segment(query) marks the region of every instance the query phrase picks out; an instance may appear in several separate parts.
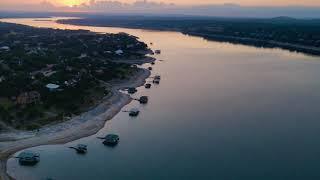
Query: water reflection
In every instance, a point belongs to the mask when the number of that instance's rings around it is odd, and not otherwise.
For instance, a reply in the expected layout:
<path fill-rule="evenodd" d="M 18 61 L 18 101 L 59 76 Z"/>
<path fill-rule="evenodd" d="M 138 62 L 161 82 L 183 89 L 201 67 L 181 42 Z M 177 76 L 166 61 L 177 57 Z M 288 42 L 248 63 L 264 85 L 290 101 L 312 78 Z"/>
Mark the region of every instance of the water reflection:
<path fill-rule="evenodd" d="M 7 21 L 42 27 L 48 27 L 74 29 L 86 29 L 98 32 L 126 32 L 139 37 L 147 43 L 154 42 L 152 48 L 164 51 L 158 58 L 165 60 L 153 66 L 153 73 L 162 75 L 161 84 L 148 89 L 142 87 L 138 88 L 137 98 L 143 95 L 151 97 L 148 105 L 142 105 L 135 101 L 123 108 L 139 107 L 141 114 L 136 118 L 130 118 L 127 113 L 122 112 L 106 123 L 105 127 L 95 135 L 63 145 L 40 146 L 31 149 L 41 153 L 41 162 L 34 167 L 20 167 L 15 159 L 9 159 L 8 164 L 8 171 L 18 179 L 44 179 L 48 177 L 56 179 L 157 179 L 279 179 L 319 179 L 320 175 L 317 168 L 320 164 L 320 144 L 318 140 L 320 124 L 318 120 L 320 113 L 318 106 L 320 102 L 320 63 L 318 58 L 276 49 L 262 49 L 234 44 L 207 41 L 202 39 L 173 32 L 163 32 L 116 28 L 59 25 L 51 21 L 33 21 L 33 19 L 12 19 Z M 105 135 L 111 133 L 119 134 L 121 139 L 116 148 L 108 148 L 96 137 Z M 80 143 L 88 145 L 89 151 L 84 157 L 67 148 Z"/>

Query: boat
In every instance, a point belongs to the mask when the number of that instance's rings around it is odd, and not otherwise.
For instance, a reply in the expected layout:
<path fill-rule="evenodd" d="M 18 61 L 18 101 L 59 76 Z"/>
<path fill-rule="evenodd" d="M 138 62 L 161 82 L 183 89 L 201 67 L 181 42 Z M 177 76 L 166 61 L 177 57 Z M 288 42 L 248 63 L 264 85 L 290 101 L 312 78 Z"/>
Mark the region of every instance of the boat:
<path fill-rule="evenodd" d="M 81 144 L 79 144 L 75 147 L 73 148 L 75 149 L 77 153 L 82 154 L 88 153 L 87 152 L 87 145 Z"/>
<path fill-rule="evenodd" d="M 140 111 L 138 109 L 134 108 L 130 110 L 129 115 L 130 116 L 134 117 L 139 115 Z"/>
<path fill-rule="evenodd" d="M 19 159 L 19 164 L 21 165 L 28 166 L 32 166 L 36 164 L 40 161 L 40 155 L 37 153 L 35 153 L 31 151 L 25 151 L 21 153 L 20 153 L 17 158 Z"/>
<path fill-rule="evenodd" d="M 160 75 L 156 75 L 154 78 L 153 83 L 156 84 L 160 84 L 161 76 Z"/>
<path fill-rule="evenodd" d="M 118 144 L 119 140 L 119 136 L 115 134 L 107 134 L 109 135 L 105 136 L 103 143 L 104 145 L 113 146 Z"/>
<path fill-rule="evenodd" d="M 140 103 L 143 104 L 147 104 L 148 102 L 148 96 L 141 96 L 139 100 Z"/>
<path fill-rule="evenodd" d="M 161 79 L 161 76 L 159 75 L 157 75 L 153 78 L 159 80 Z"/>
<path fill-rule="evenodd" d="M 155 54 L 161 54 L 161 50 L 155 50 Z"/>
<path fill-rule="evenodd" d="M 147 84 L 145 84 L 145 88 L 148 89 L 150 89 L 152 85 L 149 83 Z"/>
<path fill-rule="evenodd" d="M 158 79 L 154 79 L 153 82 L 155 84 L 160 84 L 160 80 Z"/>
<path fill-rule="evenodd" d="M 127 88 L 129 89 L 127 90 L 129 94 L 133 94 L 137 92 L 137 89 L 132 87 L 131 88 Z"/>

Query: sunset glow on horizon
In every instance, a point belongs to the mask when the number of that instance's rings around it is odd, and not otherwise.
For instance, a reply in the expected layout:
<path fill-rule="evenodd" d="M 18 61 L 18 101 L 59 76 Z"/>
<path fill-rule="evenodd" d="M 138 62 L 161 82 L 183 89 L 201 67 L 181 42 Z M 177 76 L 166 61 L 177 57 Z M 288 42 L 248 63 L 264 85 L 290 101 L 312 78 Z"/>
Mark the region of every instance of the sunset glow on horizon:
<path fill-rule="evenodd" d="M 247 0 L 200 0 L 196 1 L 192 0 L 147 0 L 150 2 L 167 3 L 171 3 L 183 5 L 195 5 L 216 4 L 221 4 L 230 3 L 237 4 L 245 6 L 292 6 L 296 5 L 305 6 L 320 6 L 320 1 L 318 0 L 307 0 L 301 1 L 283 0 L 273 1 Z M 40 3 L 46 1 L 53 4 L 58 5 L 70 6 L 79 5 L 83 3 L 88 3 L 91 1 L 89 0 L 27 0 L 29 1 L 23 0 L 1 0 L 0 5 L 6 5 L 27 4 L 35 4 Z M 111 1 L 116 1 L 124 3 L 133 3 L 137 1 L 137 0 L 113 0 Z M 95 0 L 98 1 L 109 1 L 107 0 Z"/>
<path fill-rule="evenodd" d="M 79 5 L 83 3 L 85 3 L 85 1 L 81 0 L 61 0 L 59 3 L 59 4 L 67 6 L 72 6 Z"/>

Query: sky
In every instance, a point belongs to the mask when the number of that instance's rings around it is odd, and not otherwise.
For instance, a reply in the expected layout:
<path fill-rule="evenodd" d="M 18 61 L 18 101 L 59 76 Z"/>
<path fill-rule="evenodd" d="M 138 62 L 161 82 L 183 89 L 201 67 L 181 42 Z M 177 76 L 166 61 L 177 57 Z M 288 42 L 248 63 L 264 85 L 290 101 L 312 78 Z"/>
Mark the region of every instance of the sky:
<path fill-rule="evenodd" d="M 161 2 L 168 3 L 172 3 L 180 5 L 197 5 L 212 4 L 216 4 L 233 3 L 245 6 L 288 6 L 293 5 L 314 6 L 320 6 L 320 0 L 272 0 L 274 1 L 266 0 L 160 0 L 150 0 L 148 1 Z M 0 0 L 0 6 L 22 4 L 28 4 L 32 3 L 34 4 L 39 3 L 44 0 Z M 68 5 L 68 6 L 80 4 L 86 2 L 90 1 L 88 0 L 46 0 L 49 2 L 58 5 L 56 4 L 64 5 Z M 132 3 L 136 1 L 137 0 L 118 0 L 118 1 L 126 3 Z"/>
<path fill-rule="evenodd" d="M 21 11 L 26 12 L 30 11 L 43 12 L 72 12 L 112 14 L 141 14 L 164 15 L 185 15 L 208 16 L 235 17 L 272 17 L 285 16 L 297 18 L 320 18 L 320 0 L 150 0 L 146 1 L 140 0 L 63 0 L 0 0 L 0 17 L 1 15 L 1 11 L 11 11 L 16 12 Z"/>

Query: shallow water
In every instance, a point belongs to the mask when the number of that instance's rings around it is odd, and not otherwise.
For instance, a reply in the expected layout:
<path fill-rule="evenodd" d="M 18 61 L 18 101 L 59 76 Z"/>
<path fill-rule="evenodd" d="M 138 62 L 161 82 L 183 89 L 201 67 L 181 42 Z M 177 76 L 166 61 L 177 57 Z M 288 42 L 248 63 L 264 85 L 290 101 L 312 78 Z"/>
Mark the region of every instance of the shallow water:
<path fill-rule="evenodd" d="M 87 29 L 98 32 L 126 32 L 137 36 L 147 43 L 154 42 L 152 48 L 164 51 L 157 58 L 163 60 L 155 65 L 153 73 L 162 75 L 161 84 L 147 91 L 142 86 L 134 97 L 145 95 L 150 97 L 149 104 L 143 105 L 133 102 L 122 109 L 139 107 L 142 113 L 136 118 L 130 118 L 127 113 L 122 112 L 109 121 L 98 134 L 63 145 L 40 146 L 30 149 L 41 153 L 41 162 L 34 167 L 20 167 L 15 159 L 8 159 L 8 172 L 18 179 L 44 179 L 48 177 L 61 180 L 78 179 L 110 179 L 114 180 L 131 179 L 147 180 L 178 179 L 219 179 L 227 180 L 240 179 L 266 180 L 299 179 L 320 179 L 320 142 L 318 138 L 320 134 L 319 108 L 320 100 L 320 63 L 319 58 L 277 49 L 265 49 L 211 41 L 174 32 L 147 31 L 117 28 L 69 26 L 47 21 L 34 21 L 30 19 L 12 19 L 7 21 L 42 27 L 77 29 Z M 115 132 L 120 135 L 120 144 L 113 148 L 106 147 L 95 137 Z M 79 155 L 66 147 L 79 143 L 88 144 L 89 152 L 85 155 Z"/>

